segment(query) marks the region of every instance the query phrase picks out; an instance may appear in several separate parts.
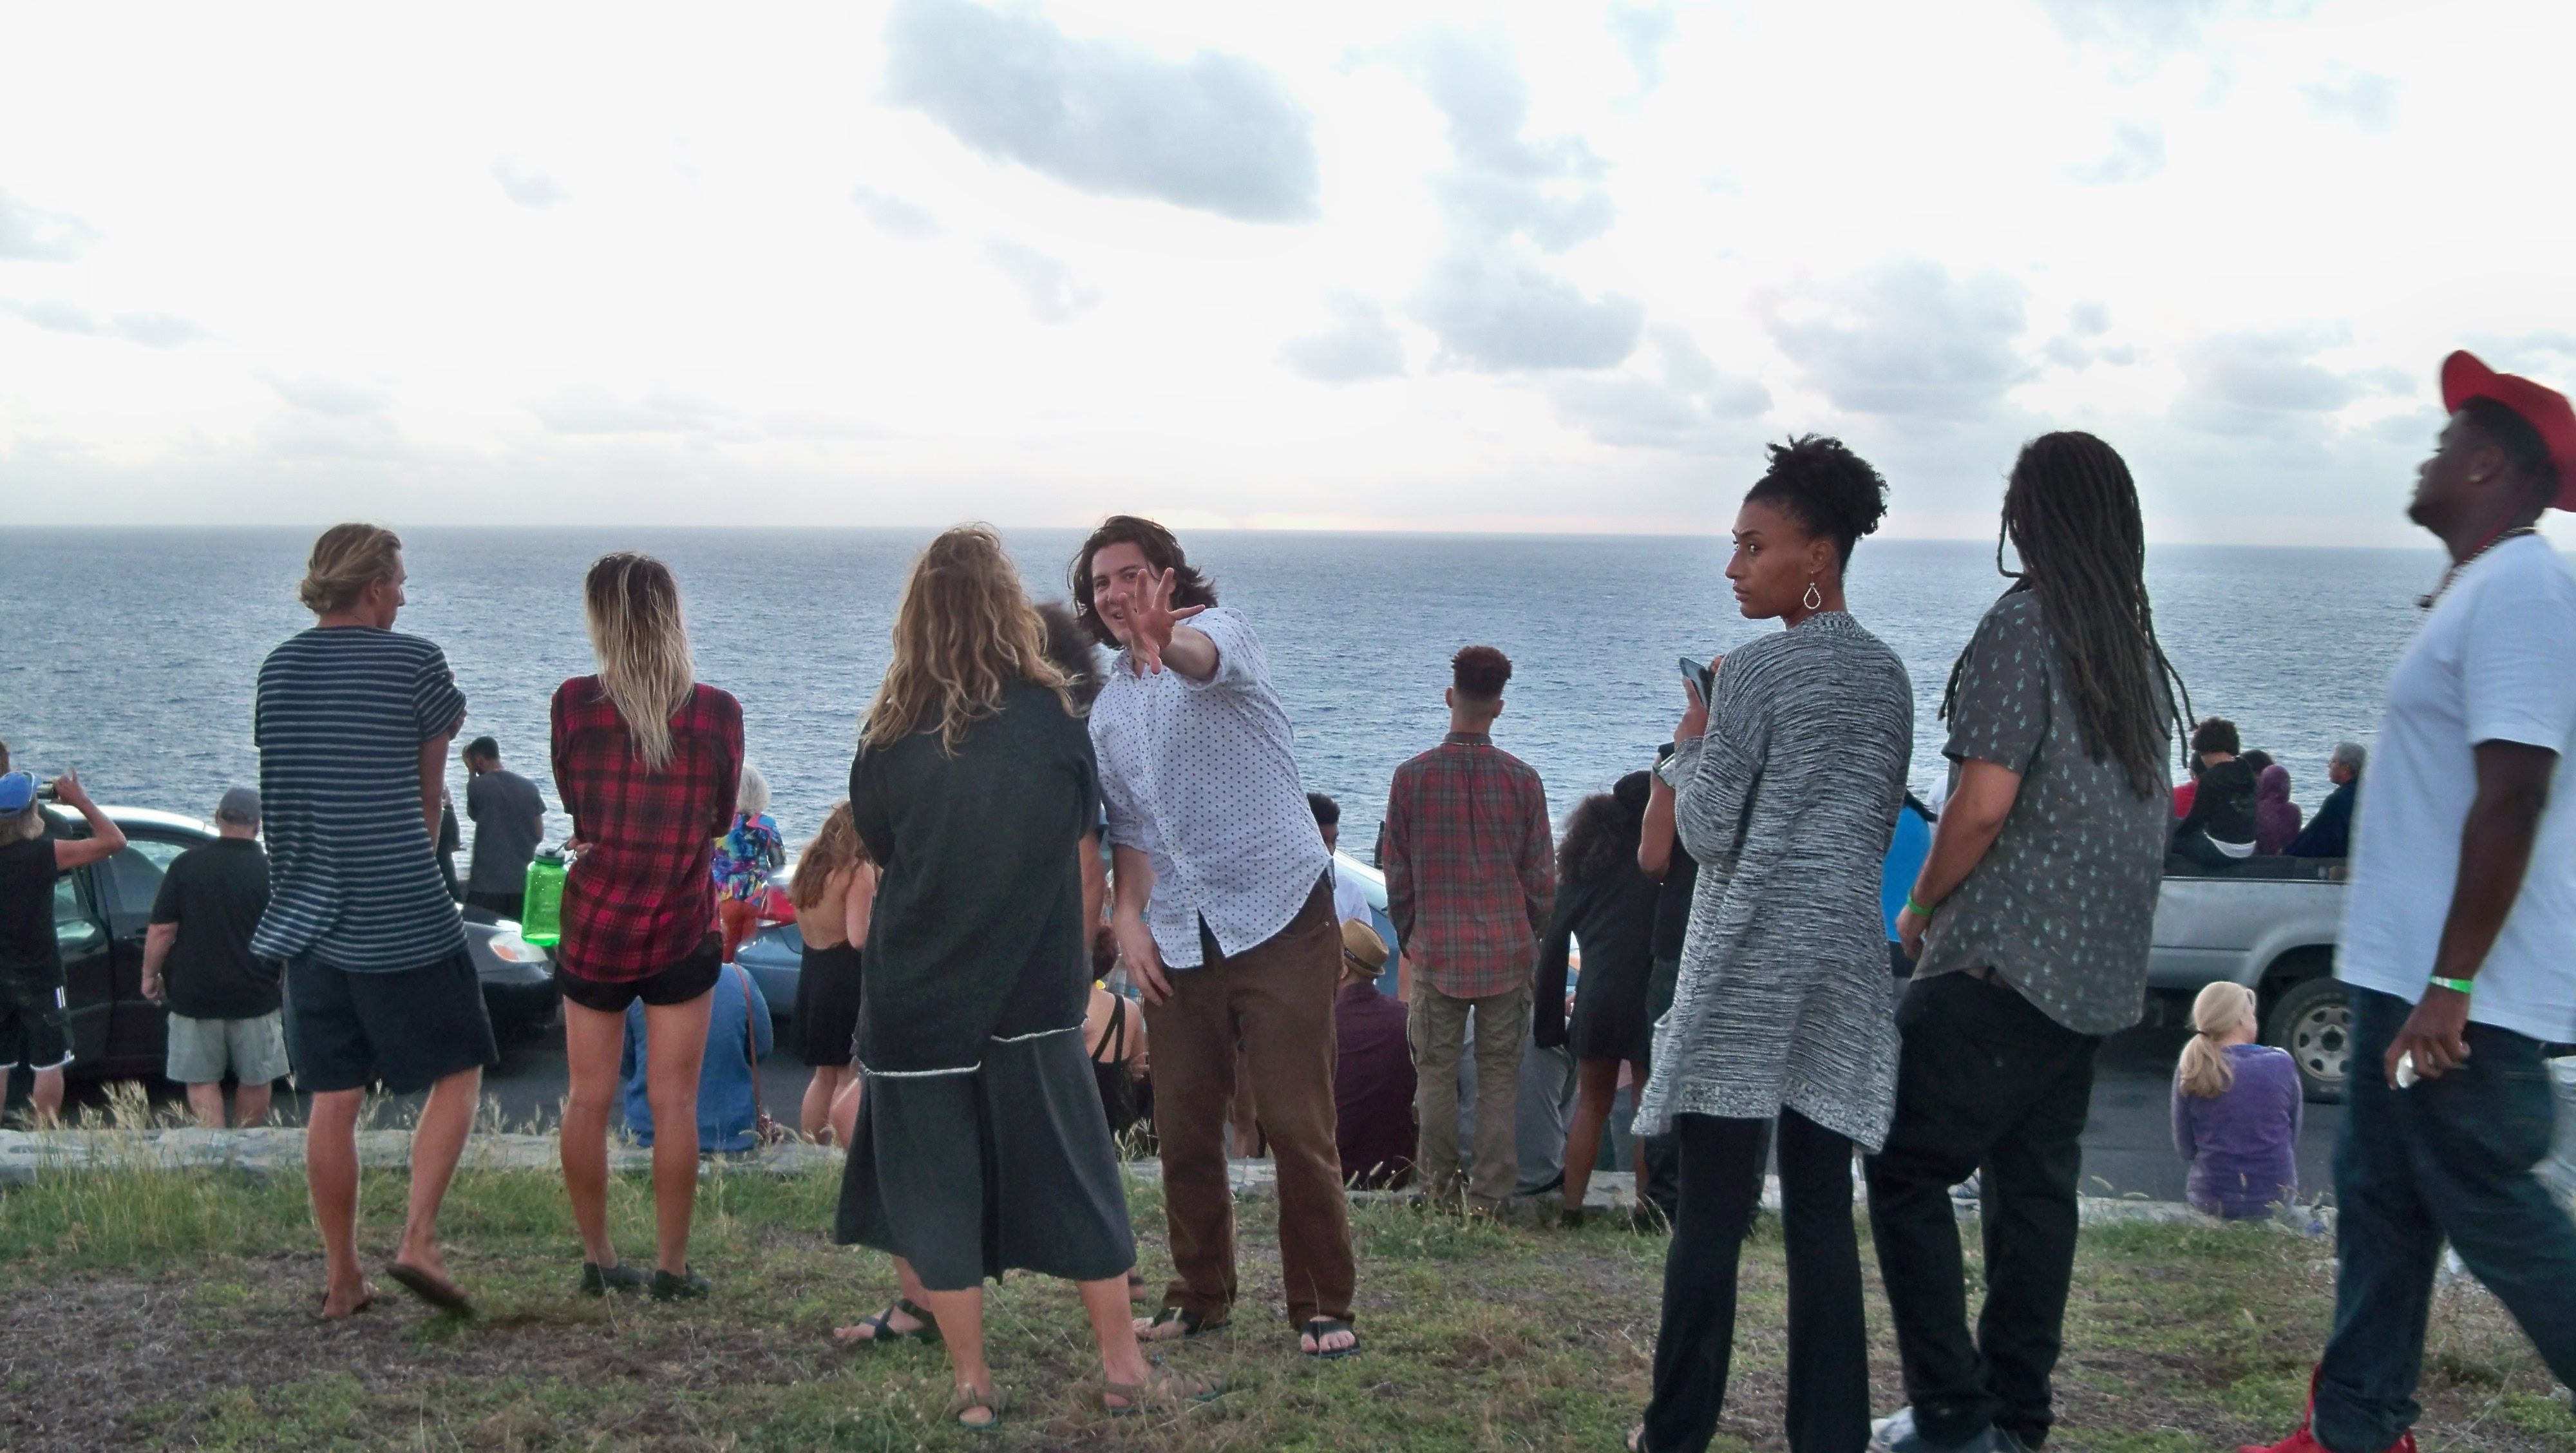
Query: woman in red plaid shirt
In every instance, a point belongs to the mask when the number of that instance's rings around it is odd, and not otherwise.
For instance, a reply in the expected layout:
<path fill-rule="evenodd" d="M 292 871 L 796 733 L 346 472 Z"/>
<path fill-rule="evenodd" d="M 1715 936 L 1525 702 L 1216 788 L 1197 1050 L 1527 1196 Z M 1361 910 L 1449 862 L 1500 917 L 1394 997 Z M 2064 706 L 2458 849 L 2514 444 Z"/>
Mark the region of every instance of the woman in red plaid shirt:
<path fill-rule="evenodd" d="M 566 1184 L 586 1256 L 580 1284 L 585 1293 L 650 1289 L 658 1300 L 703 1296 L 709 1288 L 685 1263 L 698 1171 L 696 1099 L 714 985 L 722 968 L 711 868 L 713 845 L 731 823 L 743 758 L 741 711 L 735 697 L 695 682 L 675 578 L 661 561 L 620 552 L 596 561 L 584 584 L 587 621 L 600 671 L 564 682 L 552 702 L 552 764 L 578 855 L 566 882 L 556 974 L 564 999 L 570 1086 L 560 1139 Z M 648 1096 L 658 1131 L 652 1148 L 660 1267 L 650 1275 L 620 1263 L 608 1233 L 606 1125 L 617 1088 L 627 1006 L 640 999 L 646 1007 Z"/>

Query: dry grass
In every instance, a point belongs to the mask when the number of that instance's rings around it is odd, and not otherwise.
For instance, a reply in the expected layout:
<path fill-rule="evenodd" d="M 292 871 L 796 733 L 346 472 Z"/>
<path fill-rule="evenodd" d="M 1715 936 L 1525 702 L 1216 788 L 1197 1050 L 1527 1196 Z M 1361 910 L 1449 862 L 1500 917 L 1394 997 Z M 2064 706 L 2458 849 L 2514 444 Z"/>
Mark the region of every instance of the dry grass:
<path fill-rule="evenodd" d="M 1470 1223 L 1387 1204 L 1356 1208 L 1365 1356 L 1332 1364 L 1299 1359 L 1281 1315 L 1270 1200 L 1244 1203 L 1245 1300 L 1231 1331 L 1171 1351 L 1173 1365 L 1231 1379 L 1222 1403 L 1180 1416 L 1114 1423 L 1100 1413 L 1079 1305 L 1064 1285 L 1017 1276 L 989 1297 L 992 1354 L 1019 1403 L 1002 1434 L 981 1438 L 944 1426 L 945 1363 L 932 1346 L 842 1353 L 827 1332 L 890 1297 L 885 1258 L 828 1244 L 833 1179 L 718 1173 L 705 1184 L 693 1258 L 718 1284 L 710 1302 L 679 1309 L 574 1296 L 578 1252 L 558 1183 L 541 1173 L 467 1172 L 454 1189 L 447 1223 L 456 1270 L 484 1303 L 479 1321 L 451 1322 L 393 1297 L 347 1325 L 313 1320 L 320 1272 L 297 1179 L 108 1168 L 0 1192 L 0 1447 L 27 1452 L 147 1447 L 230 1449 L 1056 1449 L 1290 1450 L 1611 1449 L 1642 1402 L 1664 1243 L 1599 1223 L 1578 1232 Z M 2110 1450 L 2208 1450 L 2277 1437 L 2293 1422 L 2331 1302 L 2327 1244 L 2261 1227 L 2126 1225 L 2087 1232 L 2070 1313 L 2056 1447 Z M 2551 1381 L 2492 1298 L 2468 1283 L 2443 1292 L 2427 1367 L 2427 1449 L 2576 1449 L 2576 1425 L 2551 1397 Z M 1748 1249 L 1734 1384 L 1722 1446 L 1779 1447 L 1783 1302 L 1777 1233 L 1766 1224 Z M 402 1178 L 373 1174 L 365 1188 L 369 1245 L 385 1247 L 399 1219 Z M 650 1241 L 646 1185 L 624 1178 L 611 1193 L 621 1243 L 641 1251 Z M 1132 1190 L 1149 1276 L 1164 1274 L 1158 1189 Z M 1879 1406 L 1898 1402 L 1886 1316 L 1871 1277 Z"/>

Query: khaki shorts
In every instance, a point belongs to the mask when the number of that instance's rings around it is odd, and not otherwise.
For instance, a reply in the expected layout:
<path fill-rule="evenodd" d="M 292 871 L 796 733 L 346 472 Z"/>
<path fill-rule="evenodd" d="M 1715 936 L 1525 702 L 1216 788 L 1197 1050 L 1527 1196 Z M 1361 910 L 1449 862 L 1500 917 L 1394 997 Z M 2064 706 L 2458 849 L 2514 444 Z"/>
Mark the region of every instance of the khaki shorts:
<path fill-rule="evenodd" d="M 246 1019 L 195 1019 L 175 1013 L 168 1014 L 166 1075 L 173 1081 L 191 1085 L 219 1083 L 229 1070 L 241 1085 L 266 1084 L 290 1073 L 280 1013 L 274 1012 Z"/>

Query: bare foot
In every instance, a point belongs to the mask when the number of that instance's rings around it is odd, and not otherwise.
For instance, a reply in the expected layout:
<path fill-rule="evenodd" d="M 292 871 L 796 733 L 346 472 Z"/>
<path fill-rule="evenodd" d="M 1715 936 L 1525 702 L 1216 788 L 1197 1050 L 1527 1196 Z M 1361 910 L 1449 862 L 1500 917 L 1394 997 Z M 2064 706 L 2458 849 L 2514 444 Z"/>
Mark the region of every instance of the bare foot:
<path fill-rule="evenodd" d="M 361 1278 L 353 1288 L 338 1288 L 327 1291 L 322 1303 L 320 1316 L 326 1321 L 344 1320 L 365 1310 L 373 1303 L 377 1294 L 375 1287 Z"/>
<path fill-rule="evenodd" d="M 878 1340 L 893 1340 L 921 1331 L 928 1324 L 909 1314 L 898 1305 L 889 1307 L 881 1318 L 834 1328 L 832 1334 L 835 1341 L 844 1346 L 868 1345 Z M 884 1331 L 878 1331 L 881 1319 Z"/>
<path fill-rule="evenodd" d="M 1311 1330 L 1301 1331 L 1299 1341 L 1300 1351 L 1309 1355 L 1325 1356 L 1348 1351 L 1357 1345 L 1356 1331 L 1346 1325 L 1330 1327 L 1319 1336 L 1312 1329 L 1320 1325 L 1321 1319 L 1308 1325 Z"/>

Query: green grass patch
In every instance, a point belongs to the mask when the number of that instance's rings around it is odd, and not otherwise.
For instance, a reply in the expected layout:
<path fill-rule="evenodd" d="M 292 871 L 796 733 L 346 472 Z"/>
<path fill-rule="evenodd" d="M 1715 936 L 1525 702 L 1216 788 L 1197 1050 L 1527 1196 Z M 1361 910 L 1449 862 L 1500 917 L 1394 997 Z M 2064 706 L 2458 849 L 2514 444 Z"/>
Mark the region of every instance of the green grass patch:
<path fill-rule="evenodd" d="M 1095 1353 L 1071 1287 L 1016 1275 L 987 1295 L 990 1356 L 1018 1403 L 1001 1434 L 978 1438 L 944 1422 L 949 1370 L 932 1345 L 844 1352 L 829 1334 L 892 1298 L 887 1258 L 829 1242 L 838 1177 L 717 1168 L 702 1181 L 691 1258 L 718 1286 L 709 1302 L 677 1308 L 575 1295 L 580 1253 L 557 1177 L 474 1169 L 457 1177 L 442 1221 L 453 1265 L 484 1313 L 470 1322 L 432 1316 L 398 1295 L 346 1325 L 314 1321 L 320 1266 L 300 1178 L 105 1166 L 0 1192 L 0 1448 L 28 1450 L 188 1447 L 215 1449 L 767 1450 L 1168 1449 L 1190 1453 L 1613 1449 L 1647 1395 L 1665 1242 L 1598 1218 L 1580 1229 L 1468 1220 L 1381 1200 L 1353 1207 L 1364 1356 L 1332 1364 L 1298 1358 L 1282 1309 L 1270 1199 L 1239 1203 L 1243 1290 L 1230 1330 L 1165 1351 L 1171 1366 L 1230 1380 L 1222 1403 L 1184 1414 L 1112 1421 L 1098 1409 Z M 2052 1448 L 2172 1453 L 2272 1440 L 2295 1422 L 2332 1305 L 2331 1246 L 2267 1227 L 2133 1223 L 2088 1230 L 2079 1253 Z M 2424 1447 L 2576 1450 L 2576 1426 L 2508 1318 L 2472 1284 L 2441 1291 L 2426 1362 Z M 1745 1250 L 1735 1365 L 1721 1448 L 1782 1448 L 1786 1297 L 1776 1220 L 1765 1216 Z M 610 1189 L 611 1228 L 629 1257 L 649 1259 L 653 1205 L 643 1176 L 618 1176 Z M 407 1178 L 367 1173 L 362 1245 L 381 1258 L 398 1234 Z M 1900 1404 L 1894 1351 L 1864 1232 L 1876 1410 Z M 1159 1185 L 1129 1187 L 1149 1284 L 1168 1278 Z"/>

